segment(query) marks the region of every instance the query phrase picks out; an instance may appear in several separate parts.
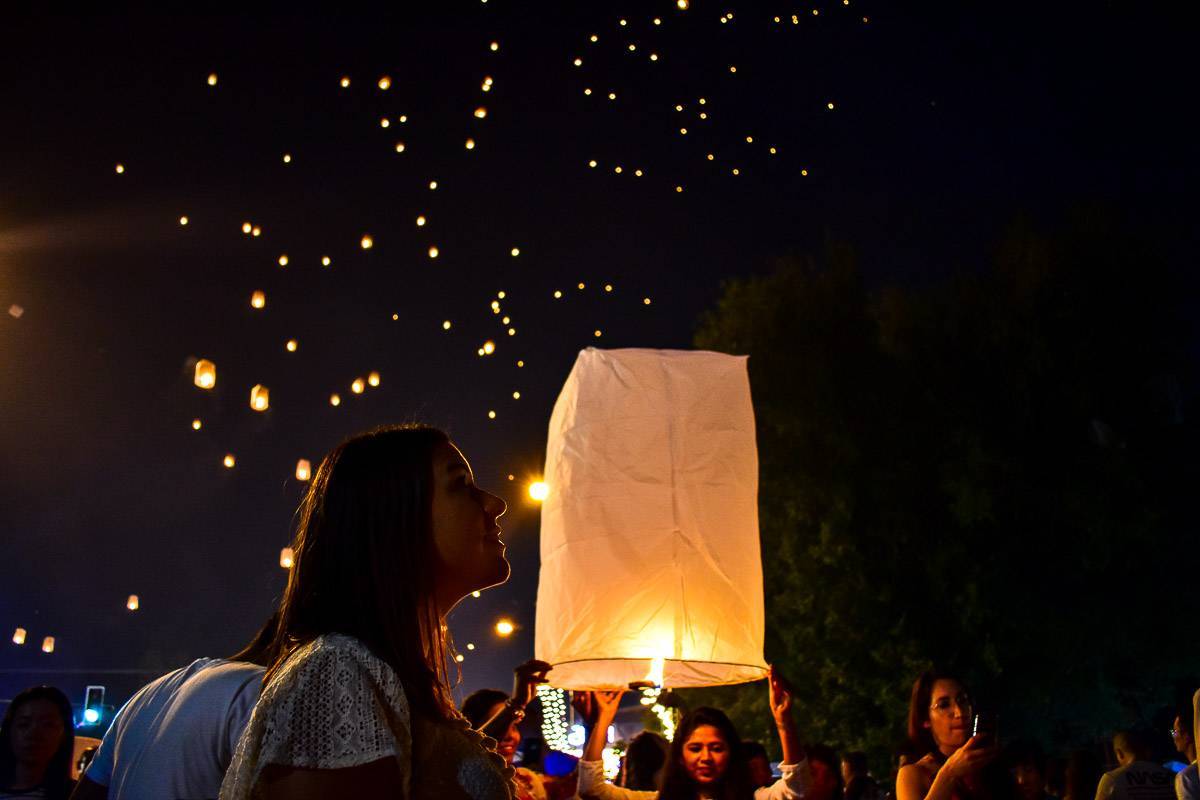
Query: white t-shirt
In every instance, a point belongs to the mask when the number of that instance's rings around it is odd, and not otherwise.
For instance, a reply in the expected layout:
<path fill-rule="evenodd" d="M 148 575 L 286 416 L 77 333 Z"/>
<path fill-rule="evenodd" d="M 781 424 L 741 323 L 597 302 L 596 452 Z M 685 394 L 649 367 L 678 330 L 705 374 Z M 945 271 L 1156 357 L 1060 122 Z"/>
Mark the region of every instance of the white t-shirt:
<path fill-rule="evenodd" d="M 1176 774 L 1174 786 L 1177 800 L 1200 800 L 1200 777 L 1196 760 Z"/>
<path fill-rule="evenodd" d="M 1174 773 L 1159 764 L 1143 761 L 1138 761 L 1106 773 L 1102 776 L 1097 787 L 1096 800 L 1175 800 L 1174 783 Z"/>
<path fill-rule="evenodd" d="M 126 800 L 198 800 L 216 797 L 238 741 L 259 696 L 264 668 L 252 664 L 204 658 L 159 678 L 139 690 L 116 715 L 85 775 L 89 780 L 109 788 L 108 797 Z"/>

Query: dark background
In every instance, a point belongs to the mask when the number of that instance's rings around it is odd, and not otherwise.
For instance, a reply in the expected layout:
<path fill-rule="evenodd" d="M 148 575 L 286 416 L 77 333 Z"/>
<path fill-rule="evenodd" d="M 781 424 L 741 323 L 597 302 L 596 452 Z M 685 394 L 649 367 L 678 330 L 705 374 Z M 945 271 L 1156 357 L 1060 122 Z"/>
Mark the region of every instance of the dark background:
<path fill-rule="evenodd" d="M 418 419 L 446 427 L 471 459 L 480 483 L 504 493 L 512 581 L 456 609 L 450 624 L 460 648 L 469 641 L 462 690 L 509 684 L 511 667 L 532 654 L 539 518 L 523 487 L 540 469 L 549 409 L 580 347 L 686 347 L 726 278 L 764 273 L 778 256 L 817 251 L 830 237 L 854 242 L 868 284 L 918 287 L 987 263 L 1000 234 L 1018 213 L 1052 223 L 1080 203 L 1102 203 L 1157 239 L 1166 260 L 1184 270 L 1195 252 L 1195 139 L 1189 106 L 1193 72 L 1174 13 L 1132 4 L 959 7 L 865 2 L 721 6 L 698 0 L 684 13 L 670 3 L 540 5 L 492 0 L 438 4 L 437 11 L 349 7 L 319 14 L 11 16 L 5 20 L 0 60 L 0 308 L 24 307 L 0 322 L 0 698 L 34 682 L 56 682 L 79 700 L 84 682 L 107 683 L 114 703 L 147 678 L 195 657 L 235 651 L 267 615 L 286 577 L 277 564 L 302 487 L 292 476 L 296 458 L 317 459 L 344 436 L 380 423 Z M 216 390 L 195 389 L 190 365 L 200 356 L 217 362 Z M 254 383 L 271 387 L 271 410 L 261 415 L 246 407 Z M 488 305 L 500 290 L 517 335 L 510 338 Z M 383 385 L 354 397 L 350 381 L 379 369 Z M 520 625 L 508 641 L 489 632 L 501 614 Z M 17 625 L 30 631 L 24 648 L 6 642 Z M 249 308 L 252 290 L 267 291 L 265 310 Z M 240 233 L 246 219 L 264 228 L 258 239 Z M 495 356 L 475 355 L 486 338 L 497 342 Z M 58 640 L 51 656 L 37 649 L 46 634 Z M 127 594 L 140 595 L 140 611 L 125 611 Z"/>

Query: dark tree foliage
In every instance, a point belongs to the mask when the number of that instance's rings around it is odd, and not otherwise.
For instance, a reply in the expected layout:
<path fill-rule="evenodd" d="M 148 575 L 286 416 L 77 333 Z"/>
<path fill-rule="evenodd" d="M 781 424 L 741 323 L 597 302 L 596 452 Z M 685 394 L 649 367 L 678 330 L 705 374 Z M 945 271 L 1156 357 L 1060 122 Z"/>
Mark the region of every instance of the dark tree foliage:
<path fill-rule="evenodd" d="M 869 752 L 876 774 L 887 775 L 888 760 L 901 742 L 909 688 L 917 673 L 934 664 L 958 669 L 972 683 L 978 702 L 999 713 L 1002 737 L 1030 736 L 1055 749 L 1090 743 L 1121 725 L 1146 721 L 1200 670 L 1200 645 L 1188 624 L 1195 544 L 1187 501 L 1194 493 L 1194 365 L 1184 311 L 1190 301 L 1151 249 L 1099 215 L 1084 216 L 1049 236 L 1018 222 L 997 250 L 993 265 L 930 288 L 868 290 L 849 247 L 829 246 L 821 259 L 788 259 L 769 276 L 731 282 L 694 337 L 696 347 L 747 355 L 758 428 L 761 530 L 767 614 L 767 654 L 795 683 L 798 719 L 806 739 Z M 682 693 L 688 702 L 720 705 L 729 711 L 745 737 L 772 741 L 764 686 L 754 685 Z"/>

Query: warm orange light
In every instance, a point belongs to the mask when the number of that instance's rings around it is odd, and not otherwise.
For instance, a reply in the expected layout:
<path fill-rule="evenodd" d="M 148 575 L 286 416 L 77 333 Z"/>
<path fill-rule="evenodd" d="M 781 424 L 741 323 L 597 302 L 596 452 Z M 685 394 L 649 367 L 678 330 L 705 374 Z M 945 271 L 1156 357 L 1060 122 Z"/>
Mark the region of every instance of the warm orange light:
<path fill-rule="evenodd" d="M 123 174 L 125 170 L 124 164 L 118 163 L 115 166 L 115 172 L 118 174 Z"/>
<path fill-rule="evenodd" d="M 247 235 L 251 234 L 253 226 L 250 222 L 244 222 L 242 225 L 242 232 Z"/>
<path fill-rule="evenodd" d="M 323 256 L 321 260 L 322 265 L 327 267 L 331 265 L 331 258 L 328 256 Z"/>
<path fill-rule="evenodd" d="M 181 226 L 185 226 L 188 224 L 189 220 L 187 216 L 181 216 L 179 219 L 179 223 Z"/>
<path fill-rule="evenodd" d="M 373 248 L 373 238 L 369 235 L 363 235 L 360 241 L 360 245 L 362 249 L 367 250 Z"/>
<path fill-rule="evenodd" d="M 487 340 L 483 345 L 482 349 L 486 355 L 490 355 L 494 353 L 495 349 L 495 344 L 492 340 Z"/>
<path fill-rule="evenodd" d="M 289 262 L 289 257 L 285 254 L 281 254 L 278 259 L 278 262 L 281 267 L 287 266 Z"/>
<path fill-rule="evenodd" d="M 362 394 L 365 388 L 365 383 L 362 378 L 356 378 L 351 385 L 351 389 L 354 394 Z"/>
<path fill-rule="evenodd" d="M 520 249 L 516 247 L 513 247 L 510 252 L 510 253 L 512 257 L 516 257 L 520 255 Z"/>
<path fill-rule="evenodd" d="M 285 345 L 285 349 L 289 352 L 296 352 L 298 345 L 297 340 L 293 339 L 289 339 Z"/>
<path fill-rule="evenodd" d="M 199 431 L 202 427 L 202 422 L 200 418 L 195 418 L 192 422 L 191 426 L 193 430 Z"/>
<path fill-rule="evenodd" d="M 225 454 L 223 461 L 223 465 L 227 468 L 234 468 L 236 461 L 234 454 Z"/>
<path fill-rule="evenodd" d="M 514 623 L 510 620 L 503 618 L 495 622 L 495 632 L 502 637 L 508 637 L 515 631 L 516 627 Z"/>
<path fill-rule="evenodd" d="M 545 500 L 548 496 L 548 486 L 545 482 L 539 481 L 535 481 L 530 484 L 528 488 L 528 492 L 531 499 L 540 502 Z"/>
<path fill-rule="evenodd" d="M 43 641 L 42 648 L 43 653 L 50 653 L 54 652 L 55 646 L 55 637 L 51 636 L 46 636 Z"/>
<path fill-rule="evenodd" d="M 465 143 L 465 149 L 471 150 L 475 148 L 475 142 L 472 138 L 468 138 Z"/>
<path fill-rule="evenodd" d="M 381 382 L 381 377 L 379 371 L 373 371 L 369 373 L 367 380 L 369 386 L 374 387 L 378 387 Z"/>
<path fill-rule="evenodd" d="M 330 404 L 335 407 L 339 406 L 341 402 L 341 397 L 336 393 L 330 394 Z"/>
<path fill-rule="evenodd" d="M 128 595 L 126 606 L 128 610 L 135 611 L 139 609 L 140 605 L 138 595 L 134 594 Z"/>
<path fill-rule="evenodd" d="M 340 86 L 343 88 L 348 88 L 351 82 L 349 76 L 343 76 L 340 81 Z"/>
<path fill-rule="evenodd" d="M 216 368 L 214 363 L 206 359 L 201 359 L 196 362 L 194 374 L 194 384 L 198 387 L 205 389 L 211 389 L 215 386 L 216 380 Z"/>
<path fill-rule="evenodd" d="M 435 246 L 431 246 L 428 250 L 428 256 L 432 259 L 436 259 L 439 255 L 439 249 Z"/>
<path fill-rule="evenodd" d="M 269 389 L 261 384 L 257 384 L 251 389 L 250 398 L 250 405 L 253 410 L 261 412 L 267 410 L 269 406 Z"/>
<path fill-rule="evenodd" d="M 280 552 L 279 561 L 280 568 L 289 569 L 294 566 L 294 553 L 292 548 L 288 547 L 283 547 Z"/>
<path fill-rule="evenodd" d="M 391 85 L 391 80 L 389 76 L 382 76 L 378 81 L 377 85 L 379 89 L 385 91 L 389 89 Z"/>
<path fill-rule="evenodd" d="M 216 73 L 210 73 L 207 78 L 207 83 L 209 86 L 213 86 L 217 85 L 218 77 Z"/>
<path fill-rule="evenodd" d="M 305 459 L 299 459 L 296 464 L 295 475 L 296 479 L 300 481 L 308 481 L 311 476 L 311 464 L 309 460 Z"/>
<path fill-rule="evenodd" d="M 474 116 L 479 119 L 485 119 L 488 113 L 486 107 L 481 106 L 476 108 L 474 112 Z"/>
<path fill-rule="evenodd" d="M 257 290 L 252 293 L 250 304 L 254 309 L 263 309 L 265 305 L 265 294 L 262 290 Z"/>
<path fill-rule="evenodd" d="M 423 215 L 419 215 L 416 219 L 416 226 L 421 227 L 425 225 L 427 221 L 426 217 Z"/>
<path fill-rule="evenodd" d="M 26 642 L 27 631 L 23 628 L 20 627 L 16 628 L 12 637 L 13 644 L 22 645 Z"/>

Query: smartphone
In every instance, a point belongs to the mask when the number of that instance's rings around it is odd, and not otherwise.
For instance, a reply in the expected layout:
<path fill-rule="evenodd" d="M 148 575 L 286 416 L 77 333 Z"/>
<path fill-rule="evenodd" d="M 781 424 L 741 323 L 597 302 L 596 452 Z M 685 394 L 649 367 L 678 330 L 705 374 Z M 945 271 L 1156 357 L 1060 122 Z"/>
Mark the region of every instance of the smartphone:
<path fill-rule="evenodd" d="M 993 714 L 981 713 L 975 715 L 973 719 L 972 732 L 973 737 L 980 737 L 981 743 L 990 746 L 996 745 L 998 741 L 998 730 L 997 717 Z"/>

